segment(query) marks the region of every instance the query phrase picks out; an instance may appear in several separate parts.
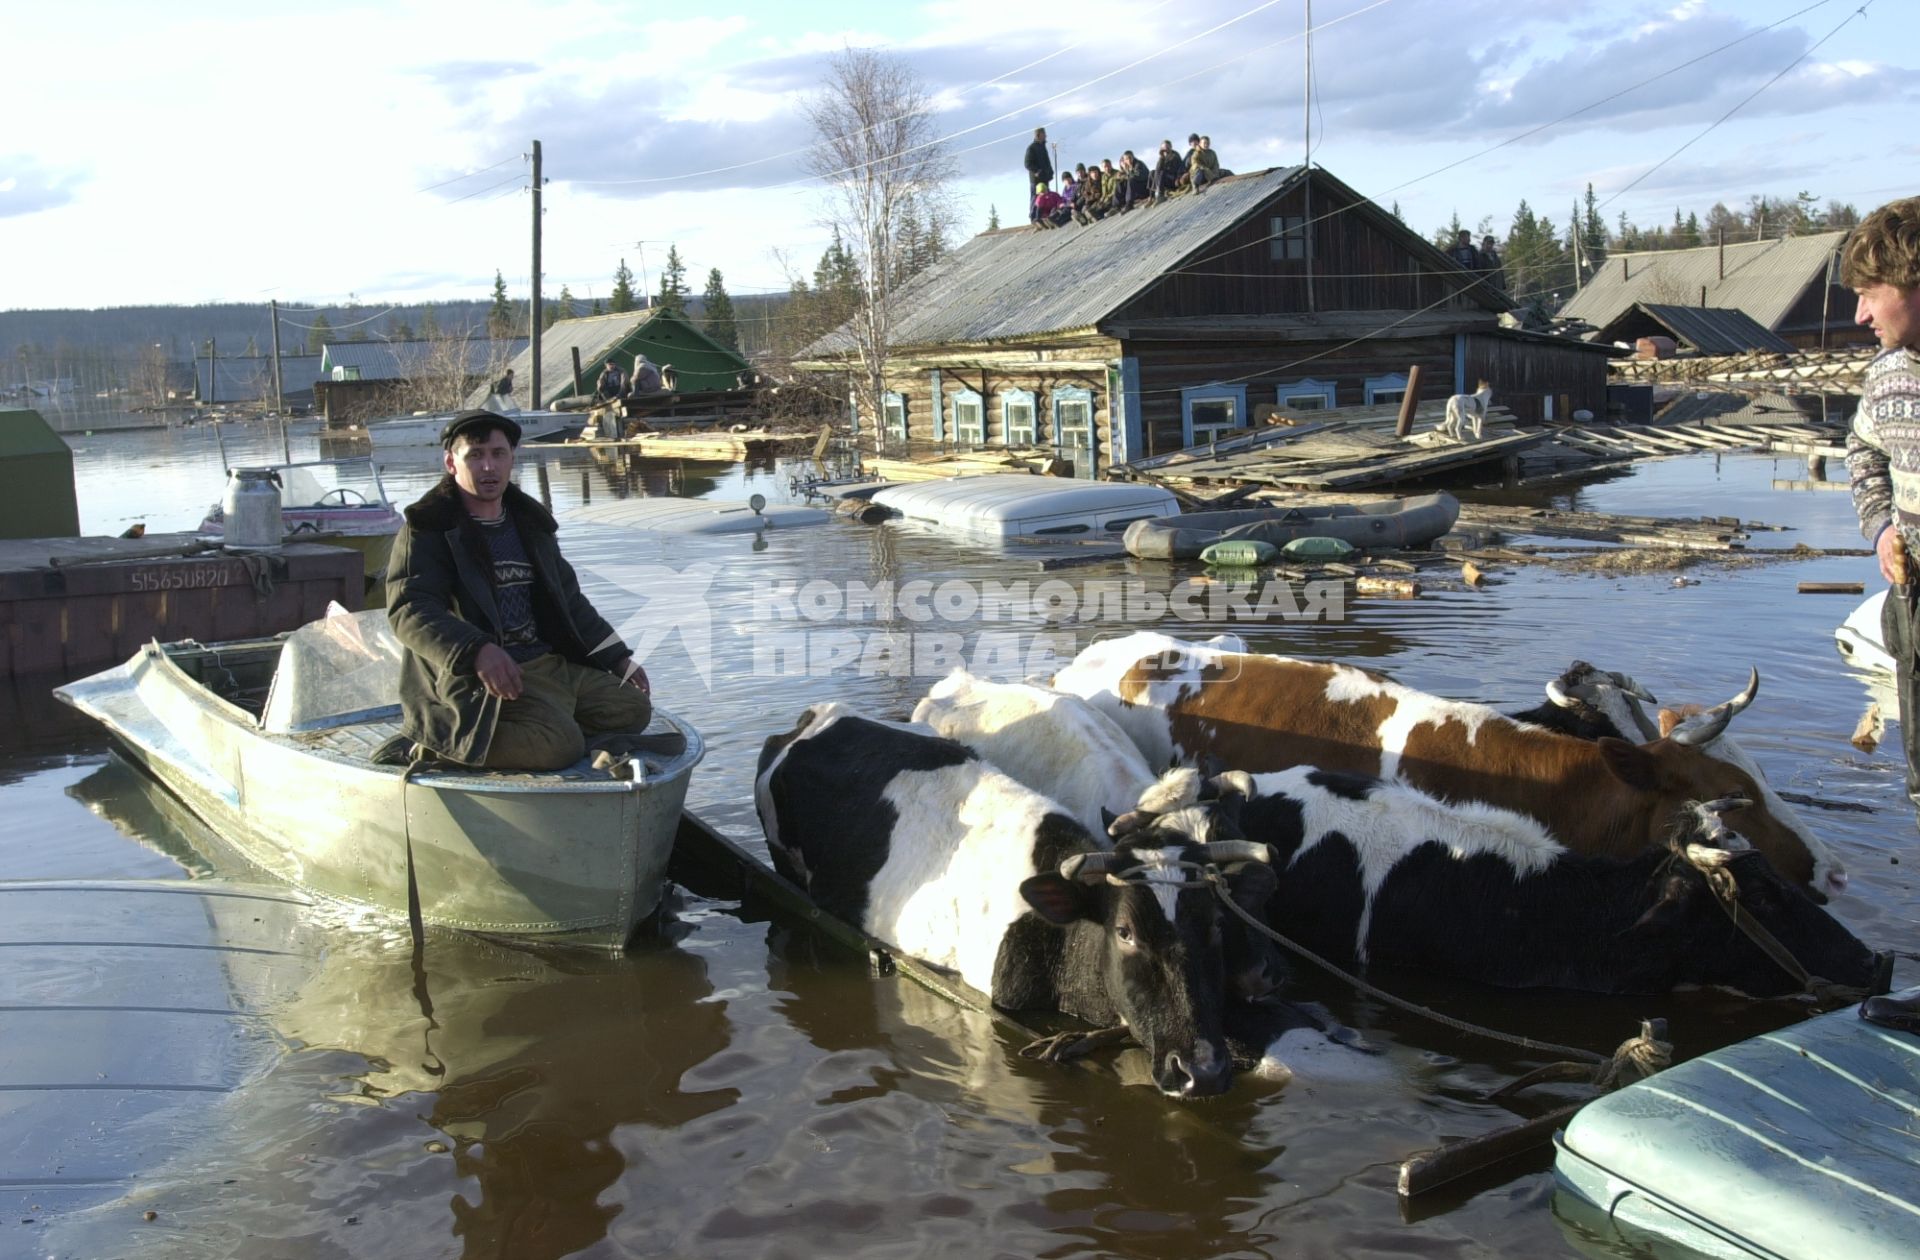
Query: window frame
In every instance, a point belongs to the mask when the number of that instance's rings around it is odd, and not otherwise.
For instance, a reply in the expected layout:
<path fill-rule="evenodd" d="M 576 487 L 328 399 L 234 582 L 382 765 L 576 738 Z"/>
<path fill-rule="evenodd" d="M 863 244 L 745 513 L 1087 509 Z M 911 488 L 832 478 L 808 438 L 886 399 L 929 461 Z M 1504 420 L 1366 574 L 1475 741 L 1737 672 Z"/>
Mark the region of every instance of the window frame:
<path fill-rule="evenodd" d="M 1270 262 L 1303 262 L 1307 256 L 1307 219 L 1305 215 L 1276 214 L 1269 216 L 1269 230 L 1268 241 Z"/>
<path fill-rule="evenodd" d="M 882 395 L 882 418 L 881 429 L 886 439 L 903 443 L 908 440 L 909 422 L 905 396 L 899 392 L 889 391 Z M 898 411 L 899 424 L 895 427 L 894 418 L 896 407 Z"/>
<path fill-rule="evenodd" d="M 1194 404 L 1224 401 L 1233 403 L 1233 423 L 1217 430 L 1211 440 L 1218 441 L 1221 434 L 1229 431 L 1246 429 L 1249 424 L 1246 384 L 1226 385 L 1214 383 L 1206 385 L 1182 389 L 1182 418 L 1183 448 L 1199 445 L 1203 439 L 1195 437 Z"/>
<path fill-rule="evenodd" d="M 953 392 L 949 395 L 951 443 L 957 446 L 981 447 L 986 445 L 986 413 L 982 395 L 971 389 L 964 388 Z M 976 436 L 970 437 L 964 432 L 961 418 L 963 406 L 970 408 L 973 416 L 973 426 Z"/>
<path fill-rule="evenodd" d="M 1404 397 L 1408 384 L 1408 377 L 1404 374 L 1394 373 L 1381 376 L 1368 377 L 1365 381 L 1364 396 L 1365 405 L 1371 406 L 1400 401 Z M 1392 398 L 1381 397 L 1385 394 L 1395 394 Z"/>
<path fill-rule="evenodd" d="M 1002 406 L 1001 427 L 1003 446 L 1037 446 L 1039 442 L 1039 413 L 1035 391 L 1024 389 L 1002 390 L 1001 399 Z M 1025 405 L 1029 419 L 1024 429 L 1025 438 L 1017 440 L 1009 409 L 1016 405 Z"/>
<path fill-rule="evenodd" d="M 1322 409 L 1334 409 L 1337 405 L 1337 387 L 1335 381 L 1308 377 L 1275 386 L 1275 403 L 1285 412 L 1291 405 L 1289 399 L 1318 395 L 1323 401 Z M 1299 408 L 1306 411 L 1310 408 Z"/>

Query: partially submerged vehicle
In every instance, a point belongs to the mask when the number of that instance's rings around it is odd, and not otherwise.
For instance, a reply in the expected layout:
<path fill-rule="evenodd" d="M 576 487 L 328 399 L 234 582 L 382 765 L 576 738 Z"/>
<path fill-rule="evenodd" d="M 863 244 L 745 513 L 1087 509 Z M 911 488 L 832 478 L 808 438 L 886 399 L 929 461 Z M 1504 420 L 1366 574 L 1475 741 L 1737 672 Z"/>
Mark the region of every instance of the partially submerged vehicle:
<path fill-rule="evenodd" d="M 402 517 L 385 492 L 377 467 L 366 456 L 266 466 L 279 487 L 286 542 L 318 543 L 349 547 L 362 553 L 366 576 L 370 582 L 382 577 Z M 217 539 L 226 536 L 225 506 L 216 502 L 198 527 L 201 534 Z"/>
<path fill-rule="evenodd" d="M 1108 538 L 1116 541 L 1136 521 L 1178 513 L 1180 504 L 1169 491 L 1150 485 L 1120 482 L 1090 482 L 1015 473 L 966 476 L 886 486 L 871 493 L 871 501 L 910 522 L 977 538 Z"/>
<path fill-rule="evenodd" d="M 1139 521 L 1128 527 L 1124 539 L 1128 552 L 1139 558 L 1165 560 L 1197 559 L 1212 544 L 1238 541 L 1263 542 L 1277 548 L 1300 538 L 1333 537 L 1361 549 L 1422 548 L 1451 530 L 1459 517 L 1459 502 L 1443 491 L 1425 495 L 1359 504 L 1341 503 L 1295 506 L 1280 505 L 1172 515 Z"/>
<path fill-rule="evenodd" d="M 1872 673 L 1892 675 L 1896 672 L 1896 663 L 1885 647 L 1882 618 L 1888 591 L 1882 589 L 1864 600 L 1835 631 L 1836 648 L 1845 661 L 1856 668 Z"/>
<path fill-rule="evenodd" d="M 319 896 L 405 916 L 416 896 L 422 922 L 488 934 L 618 951 L 657 905 L 692 769 L 703 758 L 703 741 L 691 726 L 657 709 L 648 732 L 628 742 L 641 750 L 544 773 L 405 767 L 377 762 L 373 755 L 399 731 L 398 685 L 401 649 L 382 610 L 329 616 L 283 636 L 223 644 L 150 643 L 127 663 L 58 689 L 56 696 L 105 724 L 135 758 L 255 868 Z"/>

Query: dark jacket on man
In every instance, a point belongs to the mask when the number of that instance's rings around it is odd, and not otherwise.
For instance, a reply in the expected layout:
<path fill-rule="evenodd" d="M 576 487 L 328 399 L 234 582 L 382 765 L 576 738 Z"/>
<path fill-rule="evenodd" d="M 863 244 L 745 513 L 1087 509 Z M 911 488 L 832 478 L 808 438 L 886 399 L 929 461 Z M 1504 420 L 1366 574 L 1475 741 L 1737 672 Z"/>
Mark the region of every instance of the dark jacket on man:
<path fill-rule="evenodd" d="M 502 701 L 487 691 L 473 667 L 482 646 L 501 643 L 503 627 L 494 593 L 492 557 L 451 476 L 446 476 L 406 510 L 387 565 L 386 600 L 391 627 L 406 650 L 401 669 L 402 734 L 446 759 L 466 765 L 482 765 L 490 748 Z M 535 622 L 541 639 L 569 661 L 618 674 L 630 651 L 581 592 L 573 569 L 559 552 L 554 517 L 534 499 L 510 484 L 503 500 L 536 575 Z"/>
<path fill-rule="evenodd" d="M 1051 181 L 1055 176 L 1046 141 L 1036 140 L 1029 144 L 1025 152 L 1024 164 L 1028 179 L 1029 195 L 1033 190 L 1033 185 L 1041 181 Z"/>

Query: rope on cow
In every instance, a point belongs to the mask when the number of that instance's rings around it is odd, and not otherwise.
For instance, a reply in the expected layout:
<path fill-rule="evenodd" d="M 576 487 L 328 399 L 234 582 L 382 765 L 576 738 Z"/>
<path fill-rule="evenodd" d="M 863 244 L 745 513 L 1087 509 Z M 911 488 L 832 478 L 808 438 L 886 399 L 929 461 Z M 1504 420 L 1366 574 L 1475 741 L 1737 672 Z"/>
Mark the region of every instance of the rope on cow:
<path fill-rule="evenodd" d="M 1454 1030 L 1508 1044 L 1528 1051 L 1554 1054 L 1594 1067 L 1609 1068 L 1620 1055 L 1611 1058 L 1583 1048 L 1538 1040 L 1489 1028 L 1453 1017 L 1393 995 L 1343 969 L 1304 946 L 1289 939 L 1252 915 L 1233 900 L 1224 875 L 1217 870 L 1209 870 L 1207 877 L 1219 899 L 1240 919 L 1255 930 L 1363 993 L 1404 1012 L 1422 1017 Z"/>

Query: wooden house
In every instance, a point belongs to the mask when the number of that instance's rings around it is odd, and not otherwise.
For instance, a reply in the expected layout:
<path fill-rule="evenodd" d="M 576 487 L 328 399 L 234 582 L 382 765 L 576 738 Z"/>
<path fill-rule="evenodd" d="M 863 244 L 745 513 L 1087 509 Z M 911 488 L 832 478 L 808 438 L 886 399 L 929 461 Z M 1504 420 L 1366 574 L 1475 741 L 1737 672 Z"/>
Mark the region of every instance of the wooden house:
<path fill-rule="evenodd" d="M 566 398 L 592 396 L 604 364 L 612 358 L 624 372 L 630 372 L 638 355 L 644 355 L 661 370 L 672 368 L 677 389 L 685 391 L 719 391 L 743 389 L 756 377 L 744 356 L 708 336 L 687 317 L 662 308 L 564 319 L 543 330 L 541 344 L 541 397 L 530 400 L 532 355 L 531 345 L 519 351 L 507 365 L 515 373 L 516 401 L 529 408 L 547 408 Z M 483 406 L 490 391 L 491 381 L 477 385 L 466 402 L 469 407 Z M 581 372 L 577 389 L 574 371 L 576 351 Z"/>
<path fill-rule="evenodd" d="M 884 445 L 1053 446 L 1084 475 L 1261 422 L 1268 413 L 1393 402 L 1404 395 L 1410 368 L 1420 366 L 1419 397 L 1439 400 L 1489 379 L 1500 402 L 1522 419 L 1605 411 L 1605 350 L 1581 342 L 1502 329 L 1498 316 L 1512 305 L 1502 290 L 1458 265 L 1407 226 L 1324 171 L 1293 167 L 1237 175 L 1192 193 L 1083 226 L 1010 228 L 979 235 L 895 293 L 884 415 L 855 417 L 858 425 L 878 424 Z M 801 369 L 846 373 L 858 358 L 844 328 L 806 348 Z"/>
<path fill-rule="evenodd" d="M 1683 305 L 1731 309 L 1743 312 L 1764 328 L 1799 349 L 1821 349 L 1873 344 L 1872 334 L 1854 325 L 1855 295 L 1839 283 L 1839 253 L 1849 233 L 1838 231 L 1794 237 L 1711 245 L 1687 249 L 1616 254 L 1607 258 L 1582 288 L 1562 309 L 1559 315 L 1605 330 L 1634 327 L 1629 318 L 1638 304 L 1670 308 Z"/>

